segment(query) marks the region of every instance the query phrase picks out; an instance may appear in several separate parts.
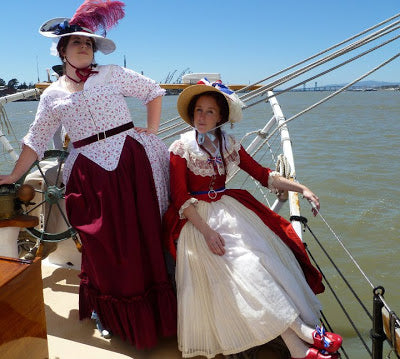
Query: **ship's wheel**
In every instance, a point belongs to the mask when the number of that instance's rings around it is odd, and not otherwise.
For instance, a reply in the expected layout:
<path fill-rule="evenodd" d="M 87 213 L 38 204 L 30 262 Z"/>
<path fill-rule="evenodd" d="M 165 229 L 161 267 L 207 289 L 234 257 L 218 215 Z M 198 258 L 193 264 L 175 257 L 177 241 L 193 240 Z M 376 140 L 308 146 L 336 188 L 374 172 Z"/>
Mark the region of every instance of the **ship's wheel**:
<path fill-rule="evenodd" d="M 65 186 L 62 180 L 62 175 L 63 165 L 69 153 L 64 150 L 47 150 L 41 160 L 35 162 L 30 169 L 18 182 L 19 192 L 28 191 L 33 187 L 35 193 L 32 195 L 26 194 L 27 201 L 23 201 L 22 210 L 24 214 L 36 216 L 39 218 L 39 225 L 32 228 L 26 228 L 26 230 L 32 237 L 36 239 L 36 243 L 28 253 L 28 257 L 32 257 L 39 254 L 37 252 L 43 242 L 57 242 L 72 238 L 76 244 L 79 251 L 80 249 L 80 243 L 76 231 L 70 224 L 67 217 L 65 209 Z M 23 193 L 19 195 L 23 197 Z"/>

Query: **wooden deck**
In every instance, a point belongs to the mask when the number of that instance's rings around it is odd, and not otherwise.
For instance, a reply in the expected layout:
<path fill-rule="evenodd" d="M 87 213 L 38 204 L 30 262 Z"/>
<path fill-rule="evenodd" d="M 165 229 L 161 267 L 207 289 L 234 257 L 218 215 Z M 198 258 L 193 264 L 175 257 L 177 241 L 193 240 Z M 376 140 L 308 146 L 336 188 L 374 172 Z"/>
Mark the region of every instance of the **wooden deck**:
<path fill-rule="evenodd" d="M 133 346 L 117 337 L 108 340 L 101 337 L 92 320 L 86 320 L 80 321 L 78 317 L 78 295 L 79 285 L 78 270 L 49 265 L 44 261 L 42 268 L 43 288 L 47 327 L 47 333 L 49 352 L 49 359 L 126 359 L 130 358 L 139 359 L 174 359 L 182 358 L 181 353 L 178 349 L 176 337 L 161 340 L 158 346 L 151 350 L 142 351 L 136 350 Z M 257 354 L 257 358 L 279 359 L 288 358 L 282 350 L 281 343 L 275 342 L 260 349 Z M 215 359 L 223 359 L 224 355 L 218 355 Z M 197 357 L 193 359 L 199 359 L 205 357 Z"/>
<path fill-rule="evenodd" d="M 16 278 L 15 282 L 28 293 L 17 296 L 18 300 L 10 298 L 13 307 L 20 303 L 25 317 L 29 318 L 37 314 L 43 317 L 42 323 L 43 335 L 30 334 L 22 324 L 21 317 L 17 320 L 9 319 L 10 325 L 3 322 L 1 327 L 5 334 L 10 333 L 11 337 L 5 336 L 0 343 L 0 358 L 18 359 L 29 358 L 28 353 L 32 353 L 34 359 L 164 359 L 175 359 L 182 358 L 181 353 L 178 349 L 176 337 L 162 339 L 156 347 L 151 350 L 138 350 L 133 346 L 116 336 L 108 340 L 102 337 L 96 328 L 93 320 L 87 319 L 80 322 L 78 313 L 79 303 L 79 270 L 81 263 L 81 255 L 72 240 L 67 240 L 56 243 L 46 243 L 42 251 L 43 260 L 38 259 L 34 262 L 36 271 L 33 279 L 28 278 L 25 284 L 23 276 Z M 257 354 L 248 359 L 289 359 L 288 352 L 281 339 L 278 339 L 259 348 Z M 35 297 L 41 299 L 40 303 L 34 302 L 34 290 L 38 293 Z M 19 266 L 29 267 L 33 265 L 22 262 Z M 2 293 L 7 296 L 11 291 L 7 290 Z M 223 359 L 221 354 L 214 358 Z M 3 275 L 10 270 L 2 270 Z M 43 351 L 43 355 L 33 354 Z M 9 333 L 6 327 L 13 328 Z M 0 291 L 3 286 L 0 279 Z M 6 261 L 13 266 L 13 261 Z M 0 302 L 5 303 L 4 297 Z M 33 325 L 28 328 L 35 329 Z M 15 354 L 17 348 L 19 354 Z M 7 355 L 12 351 L 13 355 Z M 198 359 L 205 357 L 194 357 Z"/>

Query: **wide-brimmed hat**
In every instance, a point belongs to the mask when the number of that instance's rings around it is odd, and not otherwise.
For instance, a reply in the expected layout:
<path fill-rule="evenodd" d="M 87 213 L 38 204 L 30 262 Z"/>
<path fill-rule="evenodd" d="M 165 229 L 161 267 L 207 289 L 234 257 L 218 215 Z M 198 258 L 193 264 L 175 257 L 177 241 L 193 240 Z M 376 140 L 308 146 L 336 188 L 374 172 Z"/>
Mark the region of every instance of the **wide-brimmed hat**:
<path fill-rule="evenodd" d="M 72 18 L 60 17 L 51 19 L 42 24 L 39 29 L 39 33 L 46 37 L 52 38 L 56 40 L 62 37 L 74 35 L 79 36 L 84 36 L 92 38 L 96 44 L 96 48 L 104 54 L 108 54 L 112 52 L 116 49 L 115 43 L 106 37 L 106 31 L 115 25 L 125 14 L 123 8 L 125 4 L 119 1 L 112 1 L 108 0 L 100 1 L 86 0 L 76 11 Z M 95 33 L 100 29 L 102 30 L 102 35 Z"/>
<path fill-rule="evenodd" d="M 39 29 L 39 33 L 45 37 L 54 38 L 59 38 L 73 35 L 80 36 L 84 36 L 92 38 L 96 44 L 96 48 L 104 54 L 108 54 L 113 52 L 116 48 L 115 44 L 112 40 L 97 34 L 93 33 L 90 29 L 82 27 L 78 25 L 69 25 L 70 18 L 55 18 L 45 22 Z"/>
<path fill-rule="evenodd" d="M 177 107 L 179 114 L 184 121 L 193 126 L 192 120 L 189 115 L 188 111 L 188 107 L 190 102 L 194 96 L 207 92 L 216 92 L 222 94 L 225 98 L 228 104 L 229 112 L 228 121 L 232 123 L 239 122 L 242 118 L 242 107 L 244 107 L 244 103 L 239 99 L 237 95 L 220 81 L 215 82 L 211 84 L 205 77 L 196 84 L 188 87 L 182 91 L 178 98 L 177 103 Z"/>

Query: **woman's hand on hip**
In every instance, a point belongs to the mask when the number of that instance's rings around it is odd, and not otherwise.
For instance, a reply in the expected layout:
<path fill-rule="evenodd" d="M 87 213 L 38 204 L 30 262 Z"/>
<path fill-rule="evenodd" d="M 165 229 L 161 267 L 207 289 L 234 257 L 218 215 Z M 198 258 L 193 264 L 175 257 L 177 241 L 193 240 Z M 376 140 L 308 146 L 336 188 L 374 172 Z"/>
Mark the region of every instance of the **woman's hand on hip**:
<path fill-rule="evenodd" d="M 156 135 L 157 134 L 157 130 L 154 129 L 149 127 L 150 128 L 135 127 L 135 130 L 139 133 L 152 134 Z"/>

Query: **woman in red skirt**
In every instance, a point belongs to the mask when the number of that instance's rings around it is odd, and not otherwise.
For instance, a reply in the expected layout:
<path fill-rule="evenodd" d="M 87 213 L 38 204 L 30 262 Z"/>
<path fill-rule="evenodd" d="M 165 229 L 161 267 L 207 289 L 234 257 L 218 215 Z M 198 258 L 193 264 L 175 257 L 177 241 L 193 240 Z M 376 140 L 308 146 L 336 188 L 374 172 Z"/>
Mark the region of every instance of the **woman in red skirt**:
<path fill-rule="evenodd" d="M 42 35 L 58 40 L 57 52 L 63 63 L 65 73 L 42 93 L 35 119 L 23 141 L 24 145 L 18 162 L 10 175 L 0 177 L 0 184 L 15 182 L 28 170 L 33 162 L 42 157 L 49 141 L 61 124 L 71 138 L 72 148 L 64 166 L 63 175 L 66 186 L 66 208 L 70 223 L 78 232 L 83 245 L 79 307 L 80 318 L 90 318 L 94 311 L 107 330 L 129 341 L 139 349 L 156 346 L 158 336 L 170 336 L 176 334 L 176 298 L 166 271 L 161 240 L 161 217 L 168 205 L 168 174 L 169 156 L 165 145 L 156 135 L 158 128 L 164 91 L 154 81 L 131 70 L 114 65 L 98 66 L 94 64 L 94 53 L 97 49 L 107 55 L 115 49 L 113 41 L 95 33 L 101 27 L 108 28 L 124 16 L 123 3 L 116 1 L 87 1 L 77 11 L 72 19 L 58 18 L 47 21 L 39 30 Z M 135 128 L 124 97 L 137 97 L 147 108 L 147 128 Z"/>
<path fill-rule="evenodd" d="M 319 209 L 319 198 L 309 189 L 300 183 L 288 180 L 256 162 L 234 138 L 221 129 L 224 123 L 239 121 L 242 117 L 241 102 L 236 95 L 221 83 L 211 84 L 204 78 L 199 84 L 188 87 L 179 95 L 177 105 L 180 116 L 194 128 L 182 135 L 170 147 L 171 204 L 164 217 L 165 228 L 163 232 L 170 252 L 176 259 L 176 281 L 178 304 L 178 345 L 183 357 L 188 358 L 201 355 L 211 359 L 221 353 L 229 358 L 248 358 L 256 353 L 251 349 L 281 336 L 293 358 L 312 359 L 337 359 L 342 339 L 339 335 L 326 332 L 318 326 L 321 304 L 315 295 L 324 291 L 321 273 L 312 266 L 302 242 L 289 222 L 255 199 L 248 191 L 226 187 L 226 178 L 240 168 L 273 191 L 287 190 L 301 193 L 306 199 L 315 204 L 315 210 Z"/>

